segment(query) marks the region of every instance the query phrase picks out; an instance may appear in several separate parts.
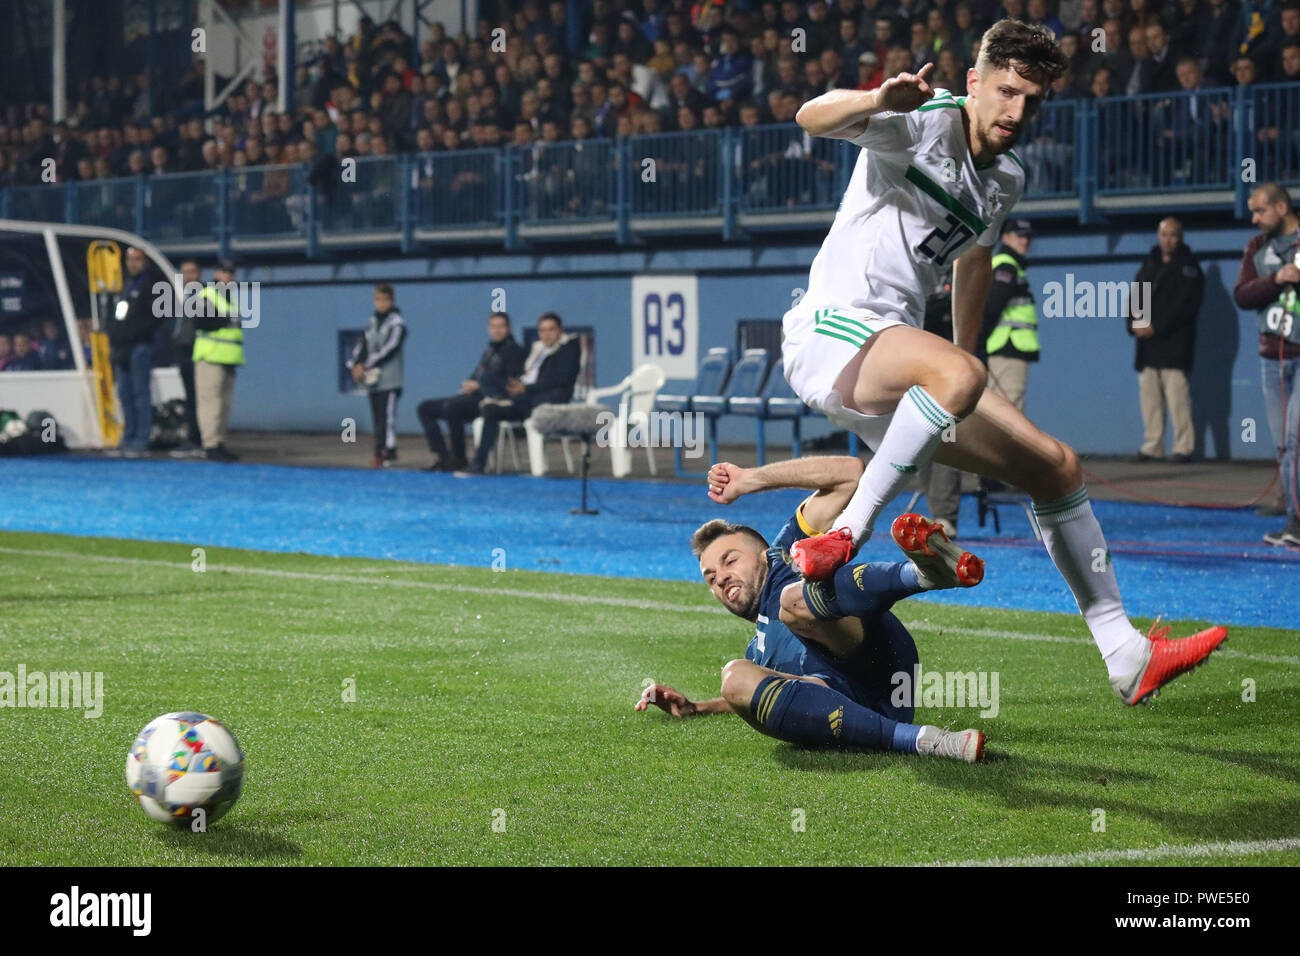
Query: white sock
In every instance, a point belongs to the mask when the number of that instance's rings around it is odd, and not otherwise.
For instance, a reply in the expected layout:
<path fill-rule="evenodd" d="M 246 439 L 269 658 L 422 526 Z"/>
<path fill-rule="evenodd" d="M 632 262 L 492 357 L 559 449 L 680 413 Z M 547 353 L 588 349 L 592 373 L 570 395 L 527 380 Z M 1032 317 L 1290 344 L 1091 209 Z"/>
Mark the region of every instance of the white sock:
<path fill-rule="evenodd" d="M 831 528 L 850 527 L 856 544 L 861 545 L 869 538 L 879 512 L 893 499 L 918 468 L 929 461 L 940 441 L 943 432 L 961 420 L 944 410 L 920 385 L 910 388 L 899 402 L 879 447 L 867 466 L 856 491 L 843 511 L 832 524 Z"/>
<path fill-rule="evenodd" d="M 1123 606 L 1109 551 L 1102 531 L 1093 511 L 1084 485 L 1079 491 L 1056 501 L 1034 504 L 1034 511 L 1047 549 L 1056 567 L 1066 581 L 1101 653 L 1111 676 L 1125 676 L 1134 672 L 1140 664 L 1145 648 L 1145 637 L 1129 622 Z"/>

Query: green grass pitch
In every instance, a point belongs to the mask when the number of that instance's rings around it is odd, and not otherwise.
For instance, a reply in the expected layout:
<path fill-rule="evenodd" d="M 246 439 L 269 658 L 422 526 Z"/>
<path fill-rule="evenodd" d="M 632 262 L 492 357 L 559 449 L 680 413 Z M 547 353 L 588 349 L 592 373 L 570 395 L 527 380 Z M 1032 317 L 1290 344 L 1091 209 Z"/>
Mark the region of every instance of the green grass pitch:
<path fill-rule="evenodd" d="M 105 712 L 96 720 L 69 709 L 0 709 L 0 863 L 77 865 L 198 864 L 908 864 L 1033 857 L 1058 862 L 1115 862 L 1124 851 L 1168 847 L 1154 863 L 1292 864 L 1300 857 L 1285 841 L 1300 836 L 1300 673 L 1296 631 L 1233 627 L 1227 649 L 1145 708 L 1125 709 L 1111 695 L 1100 660 L 1077 617 L 906 602 L 897 611 L 913 629 L 926 669 L 998 671 L 1001 713 L 983 720 L 971 709 L 918 710 L 920 722 L 982 727 L 989 736 L 990 761 L 983 765 L 870 753 L 802 750 L 759 735 L 734 716 L 679 720 L 631 709 L 646 678 L 668 683 L 695 698 L 716 697 L 721 665 L 742 654 L 751 630 L 713 605 L 702 585 L 453 568 L 210 549 L 201 574 L 187 545 L 0 533 L 0 669 L 103 671 Z M 238 735 L 248 758 L 244 795 L 233 811 L 204 834 L 171 831 L 144 816 L 123 782 L 125 754 L 138 730 L 161 712 L 196 709 L 224 720 Z M 1252 852 L 1230 854 L 1211 845 L 1265 841 Z M 355 679 L 356 702 L 343 700 L 347 678 Z M 1247 679 L 1254 682 L 1255 701 L 1242 701 Z"/>

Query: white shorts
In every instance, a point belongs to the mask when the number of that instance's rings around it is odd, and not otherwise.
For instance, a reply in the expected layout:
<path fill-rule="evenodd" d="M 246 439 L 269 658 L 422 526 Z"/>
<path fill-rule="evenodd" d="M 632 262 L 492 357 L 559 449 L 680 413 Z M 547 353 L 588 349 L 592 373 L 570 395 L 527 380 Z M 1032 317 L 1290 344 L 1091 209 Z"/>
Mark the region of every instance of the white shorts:
<path fill-rule="evenodd" d="M 892 418 L 892 412 L 880 415 L 867 415 L 845 407 L 843 397 L 835 386 L 843 370 L 874 335 L 888 327 L 906 324 L 897 320 L 880 318 L 864 310 L 849 308 L 829 308 L 813 309 L 796 306 L 784 315 L 782 351 L 785 375 L 794 392 L 809 406 L 823 413 L 836 425 L 853 432 L 873 451 L 878 447 Z"/>

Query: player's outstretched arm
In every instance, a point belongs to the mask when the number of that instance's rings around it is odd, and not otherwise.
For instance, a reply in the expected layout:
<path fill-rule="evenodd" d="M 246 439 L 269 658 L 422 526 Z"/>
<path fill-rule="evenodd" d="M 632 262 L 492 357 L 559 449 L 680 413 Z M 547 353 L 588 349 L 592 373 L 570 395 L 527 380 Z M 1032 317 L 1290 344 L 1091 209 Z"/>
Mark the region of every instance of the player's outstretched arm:
<path fill-rule="evenodd" d="M 954 261 L 952 284 L 952 309 L 955 345 L 973 354 L 979 349 L 979 335 L 983 322 L 985 305 L 991 283 L 992 271 L 992 247 L 976 244 Z"/>
<path fill-rule="evenodd" d="M 673 717 L 687 717 L 713 714 L 732 713 L 732 709 L 724 698 L 719 698 L 696 702 L 691 701 L 678 691 L 666 685 L 654 684 L 644 690 L 634 709 L 639 712 L 646 711 L 652 703 Z"/>
<path fill-rule="evenodd" d="M 886 81 L 875 90 L 865 91 L 838 89 L 829 91 L 805 103 L 796 114 L 796 122 L 810 134 L 826 138 L 853 139 L 866 130 L 870 117 L 884 111 L 909 112 L 919 107 L 933 96 L 933 90 L 927 81 L 934 64 L 926 64 L 917 74 L 903 73 Z"/>
<path fill-rule="evenodd" d="M 830 523 L 841 513 L 856 490 L 865 467 L 859 458 L 846 456 L 828 456 L 795 459 L 747 469 L 725 462 L 714 464 L 707 475 L 709 497 L 717 503 L 728 504 L 742 495 L 760 491 L 793 488 L 811 489 L 816 493 L 803 503 L 803 515 L 805 523 L 819 531 L 829 529 Z"/>

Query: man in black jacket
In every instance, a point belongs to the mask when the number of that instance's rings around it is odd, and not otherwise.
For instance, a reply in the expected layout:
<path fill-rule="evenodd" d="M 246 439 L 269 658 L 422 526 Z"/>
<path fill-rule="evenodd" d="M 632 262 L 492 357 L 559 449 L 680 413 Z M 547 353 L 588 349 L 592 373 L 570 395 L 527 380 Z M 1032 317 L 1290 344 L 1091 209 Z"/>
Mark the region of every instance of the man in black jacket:
<path fill-rule="evenodd" d="M 152 424 L 150 389 L 153 344 L 159 318 L 154 311 L 154 285 L 162 279 L 157 271 L 150 268 L 143 252 L 131 246 L 126 253 L 126 278 L 122 295 L 108 324 L 110 355 L 125 422 L 120 447 L 126 457 L 141 457 L 147 452 Z"/>
<path fill-rule="evenodd" d="M 1184 242 L 1181 223 L 1170 216 L 1159 223 L 1158 241 L 1138 271 L 1136 281 L 1147 286 L 1140 298 L 1147 303 L 1147 315 L 1140 319 L 1130 315 L 1127 328 L 1136 340 L 1135 368 L 1139 374 L 1140 401 L 1144 427 L 1144 441 L 1136 461 L 1163 459 L 1166 409 L 1174 429 L 1172 461 L 1183 463 L 1189 461 L 1194 448 L 1191 399 L 1187 374 L 1191 370 L 1195 345 L 1196 320 L 1203 300 L 1203 271 Z"/>
<path fill-rule="evenodd" d="M 568 403 L 572 397 L 581 362 L 581 346 L 577 337 L 564 335 L 561 317 L 552 312 L 546 312 L 538 320 L 538 337 L 527 357 L 522 375 L 507 382 L 505 398 L 485 398 L 481 406 L 483 421 L 482 435 L 472 463 L 464 474 L 484 474 L 487 458 L 495 444 L 501 421 L 523 421 L 538 405 Z"/>
<path fill-rule="evenodd" d="M 507 382 L 520 376 L 524 370 L 524 350 L 512 336 L 509 316 L 504 312 L 493 312 L 489 318 L 489 343 L 471 376 L 463 382 L 460 394 L 426 400 L 417 407 L 417 412 L 435 460 L 425 471 L 455 471 L 466 467 L 465 425 L 480 415 L 479 408 L 484 399 L 505 398 Z M 447 421 L 451 447 L 449 455 L 438 420 Z"/>

